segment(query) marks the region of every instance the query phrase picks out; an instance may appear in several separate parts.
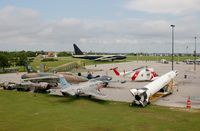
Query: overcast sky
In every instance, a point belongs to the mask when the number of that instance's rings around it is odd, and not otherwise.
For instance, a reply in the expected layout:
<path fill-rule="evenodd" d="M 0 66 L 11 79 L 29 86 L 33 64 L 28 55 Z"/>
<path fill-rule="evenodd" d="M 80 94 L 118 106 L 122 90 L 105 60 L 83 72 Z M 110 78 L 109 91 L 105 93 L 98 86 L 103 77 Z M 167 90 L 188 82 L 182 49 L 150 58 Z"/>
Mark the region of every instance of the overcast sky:
<path fill-rule="evenodd" d="M 72 43 L 76 43 L 83 51 L 106 52 L 116 52 L 120 53 L 139 52 L 152 53 L 171 52 L 171 24 L 175 24 L 175 52 L 190 53 L 194 51 L 194 37 L 197 36 L 197 53 L 200 53 L 200 14 L 200 0 L 0 0 L 0 50 L 4 51 L 25 50 L 67 51 L 73 51 Z"/>

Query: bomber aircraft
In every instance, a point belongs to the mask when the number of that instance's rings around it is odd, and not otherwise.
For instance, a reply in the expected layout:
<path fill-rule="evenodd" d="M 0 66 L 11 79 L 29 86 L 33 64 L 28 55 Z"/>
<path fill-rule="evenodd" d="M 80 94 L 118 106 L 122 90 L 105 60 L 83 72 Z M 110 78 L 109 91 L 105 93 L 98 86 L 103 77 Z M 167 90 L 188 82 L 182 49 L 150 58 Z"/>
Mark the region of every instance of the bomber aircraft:
<path fill-rule="evenodd" d="M 76 44 L 73 44 L 75 54 L 71 55 L 75 58 L 87 59 L 91 60 L 100 61 L 110 61 L 119 60 L 126 59 L 126 56 L 124 55 L 93 55 L 85 54 L 80 50 Z"/>

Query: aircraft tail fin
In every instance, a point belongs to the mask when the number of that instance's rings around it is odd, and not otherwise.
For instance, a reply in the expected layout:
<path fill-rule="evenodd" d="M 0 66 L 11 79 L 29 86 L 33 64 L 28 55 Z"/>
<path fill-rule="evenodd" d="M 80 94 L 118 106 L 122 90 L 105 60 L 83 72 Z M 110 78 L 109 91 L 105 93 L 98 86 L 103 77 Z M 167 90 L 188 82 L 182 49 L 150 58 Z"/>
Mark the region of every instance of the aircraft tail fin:
<path fill-rule="evenodd" d="M 117 69 L 119 67 L 115 67 L 115 68 L 110 69 L 113 70 L 116 75 L 119 76 L 120 74 Z"/>
<path fill-rule="evenodd" d="M 71 86 L 65 79 L 63 76 L 60 76 L 59 78 L 59 82 L 61 86 L 61 89 L 63 89 L 67 88 Z"/>
<path fill-rule="evenodd" d="M 28 74 L 29 73 L 38 72 L 36 71 L 29 65 L 27 61 L 24 61 L 24 65 Z"/>
<path fill-rule="evenodd" d="M 78 47 L 76 44 L 73 44 L 75 55 L 83 55 L 83 53 Z"/>

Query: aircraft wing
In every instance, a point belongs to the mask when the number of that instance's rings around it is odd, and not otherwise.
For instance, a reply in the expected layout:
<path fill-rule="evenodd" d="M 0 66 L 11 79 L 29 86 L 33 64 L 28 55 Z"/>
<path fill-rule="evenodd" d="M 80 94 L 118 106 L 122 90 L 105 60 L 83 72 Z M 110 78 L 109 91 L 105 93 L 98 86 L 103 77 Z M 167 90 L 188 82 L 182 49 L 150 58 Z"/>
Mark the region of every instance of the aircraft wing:
<path fill-rule="evenodd" d="M 103 56 L 99 58 L 95 59 L 95 61 L 108 61 L 116 59 L 114 55 L 111 55 L 107 56 Z"/>
<path fill-rule="evenodd" d="M 101 97 L 105 97 L 107 96 L 96 89 L 95 89 L 93 90 L 92 90 L 85 92 L 85 94 L 90 95 L 94 97 L 103 98 Z"/>
<path fill-rule="evenodd" d="M 24 81 L 30 81 L 36 83 L 41 82 L 54 83 L 58 83 L 59 79 L 57 76 L 43 76 L 41 77 L 28 78 L 22 80 Z"/>
<path fill-rule="evenodd" d="M 71 88 L 62 89 L 61 92 L 65 94 L 72 95 L 70 96 L 75 96 L 77 92 L 77 88 L 73 87 L 69 87 Z"/>

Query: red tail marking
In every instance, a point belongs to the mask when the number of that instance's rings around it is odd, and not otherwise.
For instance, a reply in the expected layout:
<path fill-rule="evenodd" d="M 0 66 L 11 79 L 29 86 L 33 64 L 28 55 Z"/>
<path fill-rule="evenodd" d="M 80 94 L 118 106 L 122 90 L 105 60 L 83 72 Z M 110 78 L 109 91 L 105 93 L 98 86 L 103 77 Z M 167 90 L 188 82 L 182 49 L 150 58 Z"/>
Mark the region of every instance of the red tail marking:
<path fill-rule="evenodd" d="M 153 76 L 153 77 L 157 77 L 159 75 L 155 72 L 151 72 Z"/>
<path fill-rule="evenodd" d="M 141 71 L 136 71 L 132 77 L 133 82 L 134 81 L 140 72 Z"/>
<path fill-rule="evenodd" d="M 152 80 L 154 77 L 155 76 L 151 76 L 150 80 Z"/>
<path fill-rule="evenodd" d="M 113 68 L 114 73 L 118 76 L 120 75 L 120 74 L 117 69 L 117 67 L 115 68 Z"/>
<path fill-rule="evenodd" d="M 148 72 L 149 70 L 153 76 L 153 77 L 157 77 L 159 75 L 152 69 L 154 68 L 147 68 Z"/>

